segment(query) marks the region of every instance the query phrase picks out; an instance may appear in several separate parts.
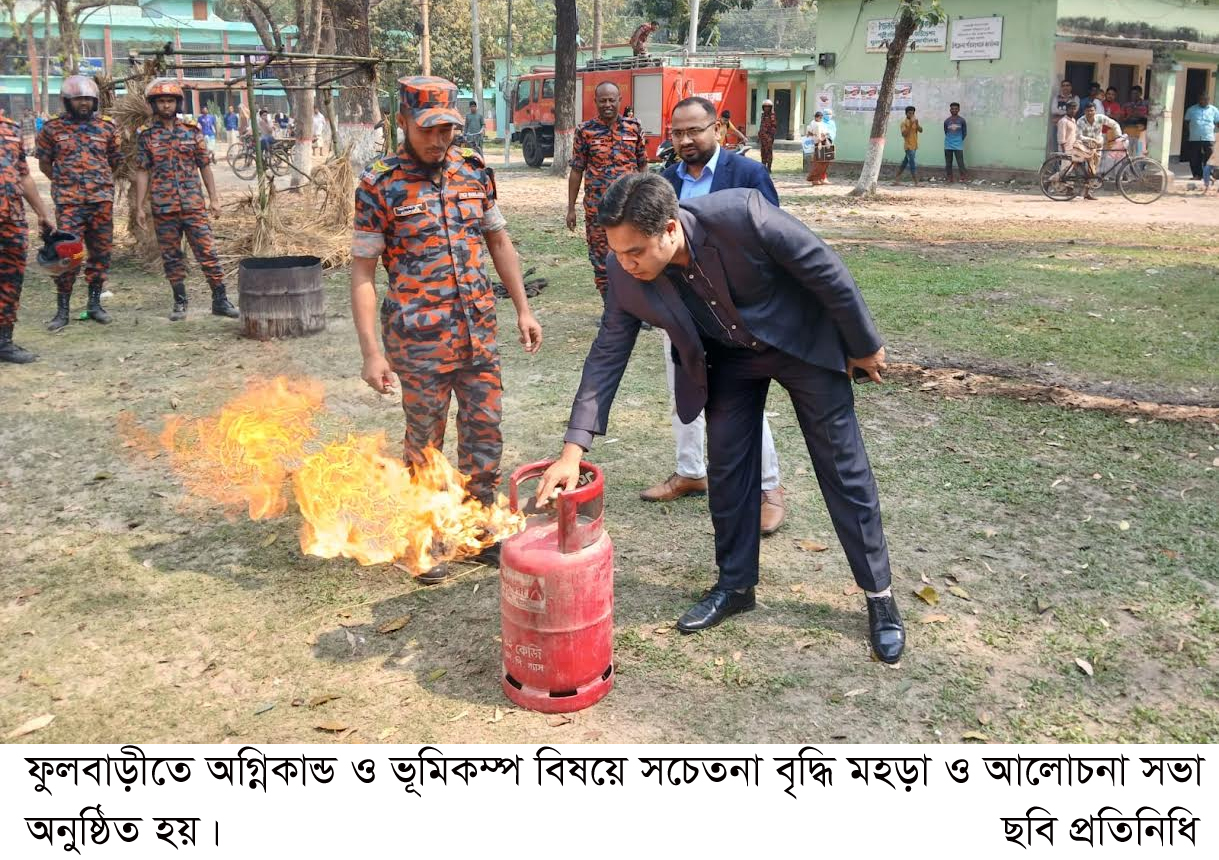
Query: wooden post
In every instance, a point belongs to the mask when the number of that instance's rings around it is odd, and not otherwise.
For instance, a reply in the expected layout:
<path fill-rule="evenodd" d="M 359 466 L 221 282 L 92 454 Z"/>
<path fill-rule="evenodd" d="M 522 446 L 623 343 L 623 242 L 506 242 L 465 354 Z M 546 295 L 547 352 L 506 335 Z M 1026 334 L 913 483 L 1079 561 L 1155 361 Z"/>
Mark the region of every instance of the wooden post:
<path fill-rule="evenodd" d="M 504 140 L 504 165 L 510 164 L 510 156 L 512 121 L 515 104 L 515 95 L 512 78 L 512 49 L 513 45 L 512 32 L 512 10 L 513 0 L 507 0 L 507 26 L 504 94 L 505 105 Z"/>
<path fill-rule="evenodd" d="M 484 115 L 483 96 L 482 65 L 480 22 L 478 0 L 471 0 L 473 77 L 474 99 L 480 115 Z"/>
<path fill-rule="evenodd" d="M 421 50 L 421 55 L 422 75 L 427 76 L 431 75 L 430 35 L 429 12 L 429 0 L 420 0 L 422 33 Z"/>
<path fill-rule="evenodd" d="M 265 182 L 265 172 L 266 168 L 261 147 L 261 135 L 258 125 L 258 119 L 255 106 L 255 91 L 253 75 L 253 64 L 249 55 L 244 55 L 243 60 L 247 98 L 251 117 L 250 124 L 250 131 L 254 146 L 258 191 L 259 195 L 260 211 L 265 211 L 267 204 L 267 196 Z"/>

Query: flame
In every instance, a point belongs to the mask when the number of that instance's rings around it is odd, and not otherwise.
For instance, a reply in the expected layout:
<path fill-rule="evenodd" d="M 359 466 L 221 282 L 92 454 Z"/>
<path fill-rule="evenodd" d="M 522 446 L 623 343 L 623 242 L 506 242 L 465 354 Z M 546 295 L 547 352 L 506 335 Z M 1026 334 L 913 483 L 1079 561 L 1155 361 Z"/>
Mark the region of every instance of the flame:
<path fill-rule="evenodd" d="M 283 488 L 290 469 L 304 458 L 304 445 L 317 434 L 312 419 L 322 406 L 323 388 L 315 381 L 279 378 L 251 383 L 245 392 L 221 408 L 215 416 L 193 420 L 175 416 L 168 419 L 160 440 L 170 454 L 172 466 L 193 493 L 228 506 L 246 506 L 253 521 L 281 516 L 289 505 Z"/>
<path fill-rule="evenodd" d="M 213 416 L 200 419 L 169 418 L 161 435 L 161 444 L 170 454 L 171 463 L 192 493 L 227 506 L 246 508 L 253 521 L 281 516 L 288 509 L 287 480 L 303 519 L 299 543 L 303 552 L 325 558 L 346 557 L 365 565 L 396 562 L 416 575 L 446 561 L 468 556 L 524 528 L 525 516 L 510 512 L 502 496 L 489 507 L 465 495 L 468 482 L 435 448 L 426 449 L 421 463 L 409 468 L 402 460 L 384 455 L 385 435 L 349 435 L 310 454 L 307 449 L 317 434 L 313 418 L 322 408 L 323 388 L 317 381 L 280 378 L 254 382 Z"/>
<path fill-rule="evenodd" d="M 349 436 L 345 442 L 334 442 L 306 459 L 293 479 L 296 499 L 305 522 L 300 533 L 302 552 L 328 558 L 342 555 L 367 565 L 397 561 L 417 574 L 442 562 L 476 553 L 499 538 L 524 529 L 524 516 L 508 512 L 501 498 L 496 506 L 486 506 L 465 495 L 468 478 L 456 471 L 440 452 L 430 447 L 423 452 L 423 462 L 412 468 L 384 454 L 385 436 Z"/>

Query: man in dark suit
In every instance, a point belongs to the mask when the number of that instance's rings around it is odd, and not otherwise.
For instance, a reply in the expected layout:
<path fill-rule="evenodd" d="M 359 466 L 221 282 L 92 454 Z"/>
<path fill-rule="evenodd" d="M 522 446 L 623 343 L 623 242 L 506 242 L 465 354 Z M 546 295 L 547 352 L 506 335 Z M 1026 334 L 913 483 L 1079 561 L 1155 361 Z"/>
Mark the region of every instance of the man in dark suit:
<path fill-rule="evenodd" d="M 768 387 L 772 378 L 789 391 L 834 526 L 856 581 L 867 595 L 871 648 L 884 663 L 898 662 L 904 645 L 904 629 L 890 587 L 890 569 L 876 486 L 856 419 L 849 373 L 879 381 L 885 352 L 859 290 L 840 259 L 800 221 L 770 204 L 755 190 L 731 190 L 679 204 L 670 184 L 652 173 L 619 178 L 604 197 L 598 213 L 611 247 L 606 311 L 584 367 L 560 458 L 548 469 L 537 490 L 538 503 L 546 503 L 558 488 L 574 489 L 579 479 L 579 462 L 595 435 L 605 434 L 609 410 L 643 320 L 669 333 L 678 370 L 675 402 L 682 419 L 693 418 L 705 405 L 709 447 L 709 486 L 719 580 L 678 622 L 678 630 L 688 633 L 710 628 L 732 614 L 754 608 L 759 563 L 758 476 L 761 457 L 761 426 Z"/>
<path fill-rule="evenodd" d="M 670 137 L 680 157 L 680 162 L 666 169 L 662 175 L 670 181 L 679 200 L 688 200 L 730 188 L 755 188 L 772 204 L 779 206 L 778 195 L 768 172 L 760 164 L 719 146 L 719 124 L 714 105 L 702 97 L 691 97 L 678 102 L 671 115 Z M 675 470 L 668 478 L 641 492 L 644 501 L 672 501 L 683 496 L 705 494 L 708 486 L 706 460 L 704 453 L 705 420 L 702 413 L 688 423 L 684 423 L 673 407 L 671 420 L 675 442 Z M 780 528 L 786 514 L 778 459 L 769 423 L 763 417 L 760 520 L 762 536 L 772 534 Z M 663 344 L 671 404 L 675 402 L 675 370 L 671 356 L 671 342 L 666 334 Z"/>

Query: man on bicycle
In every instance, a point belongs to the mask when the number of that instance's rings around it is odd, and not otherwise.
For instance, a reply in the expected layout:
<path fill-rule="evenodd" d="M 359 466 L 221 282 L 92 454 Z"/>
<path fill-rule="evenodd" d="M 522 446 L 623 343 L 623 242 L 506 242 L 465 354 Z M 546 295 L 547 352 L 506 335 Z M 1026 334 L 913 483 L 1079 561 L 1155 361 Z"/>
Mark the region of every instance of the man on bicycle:
<path fill-rule="evenodd" d="M 1075 135 L 1068 140 L 1069 135 L 1064 135 L 1060 120 L 1060 142 L 1063 152 L 1070 156 L 1070 162 L 1059 172 L 1058 180 L 1062 182 L 1073 164 L 1084 164 L 1086 178 L 1083 198 L 1090 200 L 1096 199 L 1091 192 L 1099 167 L 1107 129 L 1113 129 L 1118 136 L 1122 131 L 1116 120 L 1098 113 L 1094 103 L 1089 103 L 1084 110 L 1084 116 L 1076 122 Z"/>

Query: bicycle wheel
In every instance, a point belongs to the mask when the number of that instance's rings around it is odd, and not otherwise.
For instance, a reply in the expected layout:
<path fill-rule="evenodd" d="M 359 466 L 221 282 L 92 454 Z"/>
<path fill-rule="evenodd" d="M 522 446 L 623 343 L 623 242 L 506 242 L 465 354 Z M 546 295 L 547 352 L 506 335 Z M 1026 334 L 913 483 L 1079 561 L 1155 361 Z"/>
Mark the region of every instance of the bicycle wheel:
<path fill-rule="evenodd" d="M 257 173 L 256 155 L 250 147 L 244 147 L 236 152 L 230 150 L 229 160 L 230 166 L 235 174 L 241 179 L 246 181 L 254 179 Z"/>
<path fill-rule="evenodd" d="M 1149 204 L 1159 199 L 1166 191 L 1168 179 L 1167 172 L 1160 163 L 1146 156 L 1140 156 L 1131 160 L 1119 173 L 1117 179 L 1118 190 L 1130 202 L 1138 204 Z"/>
<path fill-rule="evenodd" d="M 277 177 L 282 177 L 288 174 L 292 170 L 291 161 L 291 151 L 285 151 L 281 149 L 277 149 L 272 152 L 269 162 L 269 168 L 272 174 Z"/>
<path fill-rule="evenodd" d="M 1083 180 L 1072 172 L 1068 155 L 1055 154 L 1044 162 L 1039 172 L 1039 179 L 1042 192 L 1050 199 L 1058 202 L 1069 201 L 1078 195 L 1082 189 Z M 1065 171 L 1066 177 L 1060 180 L 1058 175 Z"/>

